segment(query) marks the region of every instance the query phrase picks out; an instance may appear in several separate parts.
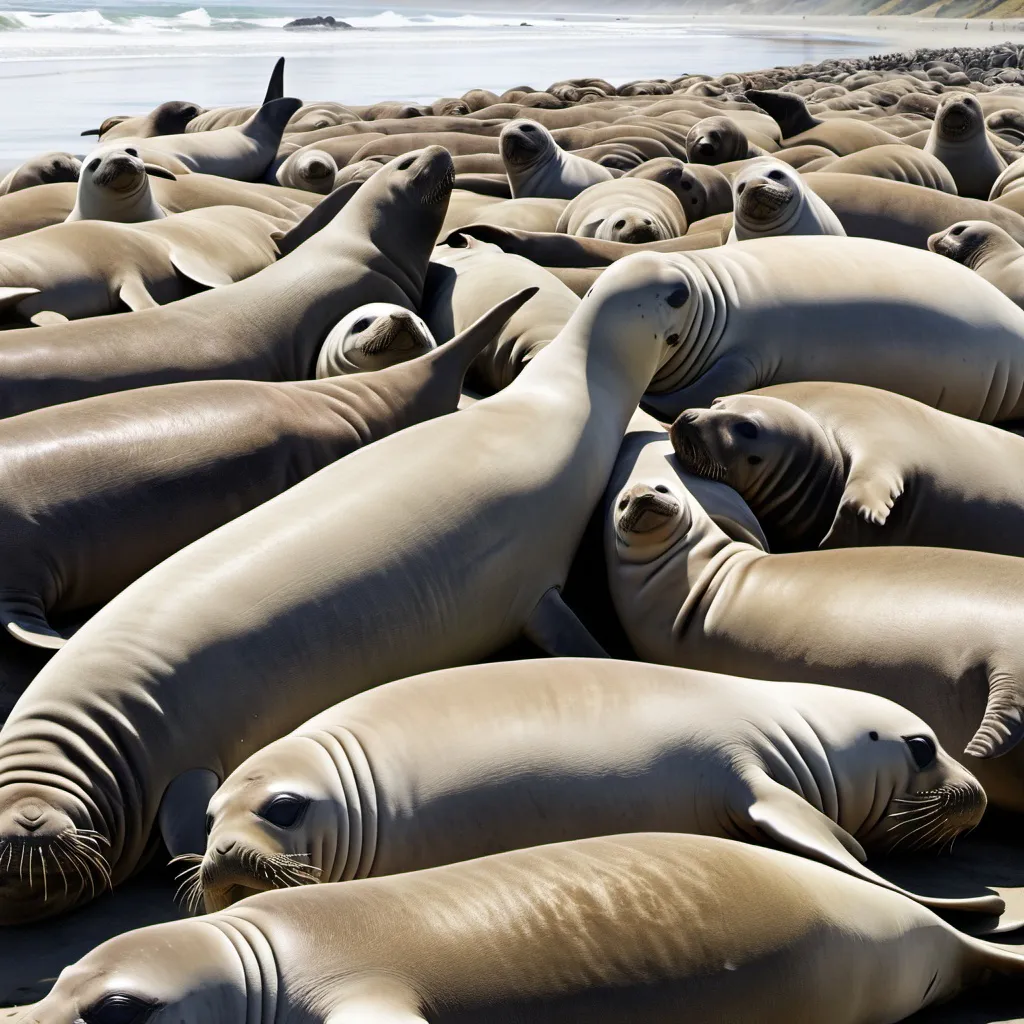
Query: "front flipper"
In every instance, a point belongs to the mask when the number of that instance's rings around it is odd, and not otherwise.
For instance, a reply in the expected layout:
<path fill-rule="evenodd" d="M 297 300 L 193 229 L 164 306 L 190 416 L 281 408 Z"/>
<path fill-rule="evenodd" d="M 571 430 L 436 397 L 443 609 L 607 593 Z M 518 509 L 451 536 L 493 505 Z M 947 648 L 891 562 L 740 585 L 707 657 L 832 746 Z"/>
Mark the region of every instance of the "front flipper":
<path fill-rule="evenodd" d="M 28 319 L 33 326 L 41 327 L 46 326 L 53 326 L 69 322 L 69 318 L 60 313 L 52 310 L 45 310 L 36 313 Z"/>
<path fill-rule="evenodd" d="M 692 384 L 673 392 L 663 393 L 645 392 L 640 406 L 658 416 L 663 422 L 672 423 L 684 410 L 692 408 L 708 408 L 716 398 L 747 392 L 762 386 L 755 367 L 746 356 L 734 353 L 722 357 Z"/>
<path fill-rule="evenodd" d="M 23 299 L 32 296 L 40 294 L 40 289 L 29 287 L 0 287 L 0 310 L 5 310 L 17 305 Z"/>
<path fill-rule="evenodd" d="M 213 772 L 206 769 L 193 769 L 180 775 L 171 782 L 162 798 L 158 814 L 158 827 L 167 849 L 172 858 L 187 854 L 204 854 L 206 847 L 206 815 L 209 802 L 220 785 L 220 778 Z"/>
<path fill-rule="evenodd" d="M 134 276 L 126 279 L 122 282 L 118 294 L 118 298 L 131 312 L 154 308 L 158 305 L 149 292 L 141 277 Z"/>
<path fill-rule="evenodd" d="M 1013 675 L 988 667 L 987 672 L 989 690 L 986 711 L 980 726 L 965 750 L 966 755 L 981 758 L 990 758 L 1003 756 L 1015 747 L 1024 737 L 1024 688 Z"/>
<path fill-rule="evenodd" d="M 532 612 L 523 630 L 525 637 L 550 655 L 558 657 L 574 657 L 607 658 L 607 654 L 564 601 L 558 589 L 554 587 L 546 592 Z"/>
<path fill-rule="evenodd" d="M 904 492 L 905 483 L 903 475 L 896 466 L 878 461 L 867 462 L 854 456 L 848 479 L 831 527 L 819 546 L 823 548 L 847 546 L 857 535 L 858 526 L 863 523 L 884 526 L 896 502 Z"/>
<path fill-rule="evenodd" d="M 936 911 L 983 914 L 997 916 L 1005 910 L 1005 904 L 1001 897 L 994 895 L 958 899 L 922 896 L 905 890 L 881 877 L 864 865 L 866 856 L 859 841 L 797 794 L 764 775 L 748 780 L 751 801 L 747 807 L 734 809 L 742 828 L 744 815 L 760 836 L 785 850 L 802 855 L 829 865 L 861 879 L 909 897 L 919 904 Z"/>
<path fill-rule="evenodd" d="M 0 621 L 11 635 L 21 642 L 35 647 L 53 650 L 59 649 L 66 643 L 66 639 L 52 627 L 46 619 L 45 610 L 37 599 L 30 599 L 26 596 L 16 599 L 6 598 L 0 606 Z"/>
<path fill-rule="evenodd" d="M 197 253 L 179 249 L 172 248 L 170 254 L 170 260 L 176 271 L 184 277 L 205 288 L 211 289 L 228 285 L 234 283 L 234 279 L 221 268 Z"/>

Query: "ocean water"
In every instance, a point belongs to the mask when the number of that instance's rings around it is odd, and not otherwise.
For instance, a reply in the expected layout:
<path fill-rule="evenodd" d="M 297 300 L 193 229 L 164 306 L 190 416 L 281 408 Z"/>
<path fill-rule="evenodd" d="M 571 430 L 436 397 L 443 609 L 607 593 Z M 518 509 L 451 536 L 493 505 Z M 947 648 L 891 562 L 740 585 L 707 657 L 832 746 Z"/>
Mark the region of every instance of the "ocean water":
<path fill-rule="evenodd" d="M 207 106 L 258 102 L 276 57 L 287 56 L 286 93 L 308 100 L 329 99 L 353 103 L 393 100 L 428 101 L 483 86 L 499 92 L 521 83 L 541 88 L 562 77 L 600 75 L 617 84 L 637 77 L 672 76 L 689 71 L 715 73 L 818 60 L 837 54 L 863 55 L 886 47 L 878 32 L 867 26 L 822 29 L 797 22 L 771 25 L 730 24 L 642 11 L 636 0 L 624 0 L 620 8 L 603 0 L 600 10 L 558 13 L 557 0 L 538 0 L 549 9 L 527 14 L 528 5 L 490 0 L 456 10 L 301 2 L 244 5 L 208 0 L 202 7 L 159 2 L 109 2 L 91 6 L 60 0 L 27 0 L 0 5 L 0 161 L 6 165 L 52 148 L 82 153 L 89 145 L 79 134 L 112 114 L 144 112 L 167 99 L 191 100 Z M 352 31 L 285 31 L 291 18 L 328 13 L 351 24 Z"/>

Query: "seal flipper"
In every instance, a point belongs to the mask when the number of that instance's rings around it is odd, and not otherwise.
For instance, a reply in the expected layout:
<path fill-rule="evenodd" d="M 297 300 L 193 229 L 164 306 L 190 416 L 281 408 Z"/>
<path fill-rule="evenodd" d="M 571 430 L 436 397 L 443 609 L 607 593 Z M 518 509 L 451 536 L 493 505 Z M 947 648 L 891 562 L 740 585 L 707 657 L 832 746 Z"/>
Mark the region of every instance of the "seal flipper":
<path fill-rule="evenodd" d="M 854 454 L 845 488 L 830 529 L 819 544 L 821 548 L 847 546 L 842 539 L 856 529 L 858 521 L 884 527 L 896 502 L 904 494 L 905 483 L 903 476 L 896 466 L 877 462 L 867 465 Z"/>
<path fill-rule="evenodd" d="M 752 362 L 744 354 L 730 353 L 717 360 L 712 367 L 690 385 L 673 392 L 661 393 L 645 393 L 640 406 L 670 423 L 688 408 L 708 408 L 716 398 L 747 392 L 759 387 L 758 373 Z"/>
<path fill-rule="evenodd" d="M 206 847 L 206 816 L 208 803 L 222 782 L 214 772 L 207 769 L 192 769 L 181 774 L 172 781 L 163 795 L 158 812 L 158 827 L 166 847 L 172 858 L 187 854 L 204 854 Z"/>
<path fill-rule="evenodd" d="M 158 304 L 151 295 L 141 277 L 135 276 L 124 279 L 118 291 L 118 299 L 132 312 L 148 309 L 156 308 Z"/>
<path fill-rule="evenodd" d="M 69 318 L 58 312 L 50 310 L 44 310 L 35 314 L 28 319 L 33 326 L 52 326 L 69 322 Z"/>
<path fill-rule="evenodd" d="M 779 847 L 829 865 L 863 880 L 901 894 L 934 911 L 941 912 L 974 913 L 997 916 L 1005 911 L 1005 902 L 997 895 L 963 898 L 928 897 L 910 892 L 888 881 L 865 866 L 866 854 L 857 839 L 797 794 L 765 775 L 758 775 L 747 779 L 749 804 L 745 807 L 734 805 L 732 809 L 742 828 L 744 816 L 757 833 Z"/>
<path fill-rule="evenodd" d="M 284 81 L 285 57 L 282 56 L 277 60 L 271 74 L 263 101 L 263 105 L 275 99 L 280 99 L 284 97 Z"/>
<path fill-rule="evenodd" d="M 52 650 L 60 649 L 66 642 L 66 638 L 57 632 L 46 620 L 45 611 L 37 599 L 28 598 L 26 594 L 15 601 L 8 597 L 0 606 L 0 621 L 11 635 L 22 643 L 35 647 Z"/>
<path fill-rule="evenodd" d="M 29 287 L 0 287 L 0 311 L 17 305 L 23 298 L 40 294 L 40 289 Z"/>
<path fill-rule="evenodd" d="M 988 682 L 988 701 L 983 719 L 972 739 L 965 749 L 967 755 L 980 758 L 989 758 L 1003 756 L 1015 747 L 1024 737 L 1024 688 L 1013 675 L 988 666 L 986 670 Z"/>
<path fill-rule="evenodd" d="M 338 187 L 313 208 L 290 230 L 277 240 L 277 248 L 281 257 L 288 255 L 304 242 L 331 222 L 357 192 L 363 182 L 349 181 Z"/>
<path fill-rule="evenodd" d="M 560 657 L 608 658 L 607 654 L 564 601 L 557 587 L 552 587 L 543 596 L 534 609 L 524 627 L 524 636 L 551 656 Z"/>
<path fill-rule="evenodd" d="M 177 176 L 172 172 L 166 168 L 157 164 L 146 162 L 144 167 L 148 175 L 174 181 L 177 180 Z"/>
<path fill-rule="evenodd" d="M 169 256 L 171 264 L 179 274 L 205 288 L 211 289 L 235 283 L 233 278 L 222 269 L 197 253 L 185 251 L 172 247 Z"/>

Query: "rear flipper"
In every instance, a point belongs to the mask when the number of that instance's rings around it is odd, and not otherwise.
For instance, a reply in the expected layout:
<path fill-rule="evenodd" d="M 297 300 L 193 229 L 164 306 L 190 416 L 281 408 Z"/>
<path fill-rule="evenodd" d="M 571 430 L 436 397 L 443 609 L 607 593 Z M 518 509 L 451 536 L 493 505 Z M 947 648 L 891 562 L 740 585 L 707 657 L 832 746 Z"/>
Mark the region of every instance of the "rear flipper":
<path fill-rule="evenodd" d="M 961 899 L 924 896 L 907 891 L 883 878 L 865 866 L 866 854 L 858 841 L 844 829 L 795 793 L 766 776 L 760 774 L 748 780 L 747 806 L 731 808 L 740 828 L 746 826 L 754 835 L 786 850 L 824 863 L 862 879 L 908 897 L 923 906 L 940 913 L 979 914 L 996 918 L 1005 911 L 1005 902 L 996 894 Z M 986 930 L 984 926 L 975 933 L 993 934 L 994 921 Z"/>
<path fill-rule="evenodd" d="M 67 639 L 51 626 L 46 618 L 45 611 L 38 599 L 26 595 L 16 598 L 6 597 L 0 605 L 0 621 L 11 635 L 21 642 L 36 647 L 54 650 L 63 646 Z"/>
<path fill-rule="evenodd" d="M 1024 688 L 1014 675 L 989 666 L 986 669 L 989 690 L 986 711 L 977 731 L 965 750 L 966 755 L 981 758 L 991 758 L 1003 756 L 1013 749 L 1024 737 Z"/>
<path fill-rule="evenodd" d="M 220 785 L 220 778 L 213 772 L 206 769 L 192 769 L 181 774 L 170 783 L 162 798 L 158 814 L 159 829 L 166 847 L 172 858 L 180 857 L 188 854 L 203 855 L 206 848 L 206 815 L 209 802 Z"/>

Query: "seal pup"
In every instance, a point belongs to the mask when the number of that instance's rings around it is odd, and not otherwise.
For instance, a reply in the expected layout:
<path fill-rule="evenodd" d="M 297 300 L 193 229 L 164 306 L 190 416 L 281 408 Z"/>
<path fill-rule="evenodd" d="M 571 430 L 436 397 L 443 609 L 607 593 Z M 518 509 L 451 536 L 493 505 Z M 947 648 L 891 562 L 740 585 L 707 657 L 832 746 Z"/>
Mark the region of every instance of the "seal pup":
<path fill-rule="evenodd" d="M 137 1021 L 141 1024 L 236 1024 L 259 1020 L 425 1024 L 585 1020 L 608 1024 L 642 1020 L 658 1024 L 686 1019 L 767 1024 L 869 1024 L 900 1019 L 999 975 L 1017 979 L 1024 971 L 1024 955 L 958 932 L 906 897 L 788 853 L 704 836 L 645 832 L 536 847 L 402 875 L 263 893 L 203 918 L 154 925 L 110 939 L 61 973 L 52 990 L 23 1019 L 63 1024 Z"/>
<path fill-rule="evenodd" d="M 51 152 L 34 158 L 11 170 L 0 182 L 0 196 L 48 183 L 78 182 L 82 162 L 78 157 L 62 152 Z"/>
<path fill-rule="evenodd" d="M 478 317 L 487 304 L 499 300 L 519 288 L 533 287 L 539 290 L 529 306 L 511 317 L 489 346 L 475 360 L 467 376 L 468 385 L 482 394 L 493 394 L 510 384 L 530 361 L 562 331 L 579 305 L 579 298 L 548 271 L 528 259 L 504 253 L 496 247 L 469 239 L 463 248 L 438 247 L 434 250 L 423 303 L 423 316 L 436 339 L 442 341 L 454 335 Z"/>
<path fill-rule="evenodd" d="M 773 555 L 728 532 L 728 522 L 716 521 L 700 502 L 715 510 L 721 500 L 679 466 L 668 437 L 628 436 L 606 494 L 605 551 L 612 602 L 636 653 L 645 660 L 760 678 L 814 682 L 877 693 L 908 708 L 933 727 L 941 743 L 980 780 L 991 803 L 1016 811 L 1024 810 L 1024 694 L 1019 597 L 1024 581 L 1019 559 L 980 552 L 918 547 L 860 547 Z"/>
<path fill-rule="evenodd" d="M 443 149 L 434 148 L 395 159 L 362 185 L 350 202 L 342 192 L 329 196 L 276 244 L 283 258 L 248 279 L 153 309 L 5 333 L 0 359 L 0 415 L 12 415 L 54 404 L 130 388 L 200 379 L 298 380 L 313 376 L 316 358 L 329 330 L 351 309 L 371 301 L 391 302 L 413 310 L 420 303 L 430 252 L 442 223 L 453 178 L 451 159 Z"/>
<path fill-rule="evenodd" d="M 0 622 L 17 640 L 39 647 L 62 647 L 65 636 L 50 623 L 50 615 L 78 616 L 100 606 L 164 558 L 359 447 L 404 427 L 455 410 L 467 367 L 532 293 L 528 288 L 504 300 L 438 351 L 428 333 L 429 356 L 386 370 L 306 382 L 211 381 L 164 385 L 67 403 L 0 421 L 0 550 L 5 551 L 0 579 Z"/>
<path fill-rule="evenodd" d="M 626 243 L 640 243 L 667 239 L 684 235 L 688 227 L 686 215 L 675 193 L 656 181 L 637 177 L 623 178 L 591 185 L 567 204 L 556 223 L 555 230 L 563 233 Z"/>
<path fill-rule="evenodd" d="M 332 882 L 415 870 L 519 848 L 628 831 L 677 831 L 774 844 L 892 889 L 864 865 L 866 854 L 918 843 L 920 849 L 938 849 L 979 822 L 987 802 L 977 781 L 941 749 L 928 725 L 904 709 L 873 695 L 808 684 L 770 683 L 658 666 L 594 659 L 546 659 L 457 668 L 387 684 L 343 702 L 245 760 L 209 802 L 207 851 L 182 889 L 212 913 L 256 892 L 308 882 Z M 1000 899 L 934 900 L 910 895 L 932 909 L 1002 913 Z"/>
<path fill-rule="evenodd" d="M 234 283 L 269 266 L 278 256 L 276 242 L 295 226 L 293 220 L 272 218 L 243 207 L 220 206 L 133 224 L 87 220 L 55 225 L 0 242 L 0 312 L 36 323 L 56 322 L 153 307 L 175 301 L 201 290 Z"/>
<path fill-rule="evenodd" d="M 647 161 L 635 169 L 625 173 L 623 177 L 650 178 L 669 188 L 675 193 L 683 208 L 689 225 L 715 214 L 732 211 L 732 194 L 730 182 L 718 169 L 708 165 L 686 164 L 675 158 L 660 158 Z"/>
<path fill-rule="evenodd" d="M 716 399 L 710 409 L 687 410 L 673 423 L 670 434 L 677 457 L 688 472 L 723 482 L 743 496 L 764 527 L 773 551 L 865 545 L 902 545 L 951 547 L 1024 557 L 1024 484 L 1024 440 L 1012 433 L 945 413 L 894 393 L 854 384 L 806 382 L 773 386 L 752 393 Z"/>
<path fill-rule="evenodd" d="M 749 142 L 741 127 L 731 118 L 724 116 L 714 116 L 699 120 L 688 131 L 685 144 L 687 160 L 692 163 L 713 165 L 765 155 L 765 151 Z"/>
<path fill-rule="evenodd" d="M 241 125 L 174 135 L 164 135 L 143 139 L 121 139 L 121 144 L 137 147 L 147 160 L 158 163 L 169 160 L 182 164 L 188 171 L 205 173 L 251 182 L 260 180 L 276 156 L 286 124 L 291 116 L 302 104 L 298 99 L 285 97 L 267 102 Z"/>
<path fill-rule="evenodd" d="M 405 308 L 389 303 L 371 303 L 357 308 L 342 318 L 329 333 L 319 354 L 316 367 L 316 377 L 321 378 L 377 370 L 417 357 L 436 348 L 436 343 L 428 327 L 419 316 Z"/>
<path fill-rule="evenodd" d="M 847 235 L 835 214 L 805 183 L 801 175 L 788 165 L 774 158 L 751 160 L 733 179 L 733 224 L 728 236 L 728 242 L 780 235 Z"/>
<path fill-rule="evenodd" d="M 150 189 L 149 176 L 175 180 L 174 174 L 160 166 L 142 159 L 137 148 L 129 144 L 125 146 L 109 145 L 98 148 L 87 156 L 81 168 L 74 206 L 67 217 L 66 221 L 99 220 L 134 223 L 161 219 L 166 215 L 154 198 Z"/>
<path fill-rule="evenodd" d="M 283 161 L 274 176 L 278 184 L 324 195 L 333 191 L 339 169 L 336 161 L 330 154 L 315 148 L 304 148 L 293 153 Z"/>
<path fill-rule="evenodd" d="M 391 679 L 479 660 L 523 636 L 551 654 L 596 656 L 604 654 L 560 597 L 576 549 L 611 471 L 623 432 L 645 388 L 682 329 L 684 274 L 649 256 L 639 255 L 610 267 L 561 332 L 503 391 L 456 413 L 403 430 L 354 452 L 169 557 L 118 595 L 77 632 L 33 681 L 0 733 L 0 843 L 54 857 L 69 844 L 87 843 L 96 854 L 84 876 L 60 892 L 46 877 L 0 866 L 0 922 L 17 923 L 53 915 L 91 899 L 98 878 L 117 886 L 143 862 L 157 828 L 172 855 L 204 850 L 203 815 L 210 795 L 243 758 L 335 702 Z M 401 492 L 385 467 L 403 466 Z M 55 700 L 63 708 L 58 725 L 48 713 Z"/>
<path fill-rule="evenodd" d="M 687 408 L 708 406 L 716 398 L 779 383 L 815 379 L 860 383 L 895 391 L 954 414 L 989 422 L 1024 417 L 1024 312 L 982 278 L 932 253 L 870 239 L 823 236 L 781 236 L 653 257 L 681 270 L 688 278 L 687 329 L 650 388 L 644 402 L 670 420 Z"/>
<path fill-rule="evenodd" d="M 988 199 L 995 182 L 1007 167 L 1007 162 L 990 139 L 981 105 L 972 94 L 963 92 L 945 96 L 939 104 L 924 151 L 938 158 L 949 170 L 961 196 L 978 199 Z"/>
<path fill-rule="evenodd" d="M 572 199 L 592 184 L 614 179 L 612 172 L 601 165 L 577 156 L 560 148 L 547 128 L 533 120 L 512 120 L 503 128 L 499 137 L 499 150 L 508 176 L 513 198 L 526 197 Z"/>
<path fill-rule="evenodd" d="M 1024 248 L 1003 229 L 997 225 L 983 221 L 963 221 L 931 236 L 928 241 L 929 249 L 969 268 L 1000 290 L 1018 305 L 1024 308 Z"/>

